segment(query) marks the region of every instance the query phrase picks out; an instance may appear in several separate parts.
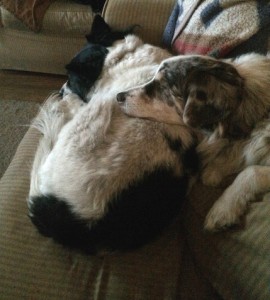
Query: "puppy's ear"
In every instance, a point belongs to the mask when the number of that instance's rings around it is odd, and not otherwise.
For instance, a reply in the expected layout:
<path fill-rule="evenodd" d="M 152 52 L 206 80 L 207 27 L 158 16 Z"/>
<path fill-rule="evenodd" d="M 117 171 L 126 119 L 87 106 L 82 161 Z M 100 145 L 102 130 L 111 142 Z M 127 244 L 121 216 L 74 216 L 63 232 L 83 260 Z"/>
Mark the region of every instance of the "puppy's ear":
<path fill-rule="evenodd" d="M 209 66 L 204 66 L 202 67 L 202 71 L 206 72 L 208 74 L 212 75 L 221 81 L 228 83 L 228 84 L 242 88 L 244 80 L 243 79 L 240 75 L 235 67 L 230 64 L 219 61 L 216 61 L 212 63 L 214 64 L 209 64 Z"/>
<path fill-rule="evenodd" d="M 242 122 L 243 123 L 240 122 L 237 124 L 229 118 L 229 119 L 222 121 L 219 123 L 218 128 L 219 137 L 226 138 L 238 138 L 236 139 L 247 137 L 250 133 L 252 129 L 252 126 L 250 126 Z"/>

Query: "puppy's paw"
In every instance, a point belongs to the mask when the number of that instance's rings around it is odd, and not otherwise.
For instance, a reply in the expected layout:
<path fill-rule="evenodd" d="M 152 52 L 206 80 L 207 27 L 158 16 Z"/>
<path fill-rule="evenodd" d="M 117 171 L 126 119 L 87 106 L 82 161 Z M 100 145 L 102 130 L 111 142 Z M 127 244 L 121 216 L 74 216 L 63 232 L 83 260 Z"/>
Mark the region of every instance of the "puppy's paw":
<path fill-rule="evenodd" d="M 212 170 L 209 168 L 208 168 L 204 170 L 201 176 L 201 180 L 204 185 L 209 186 L 215 187 L 220 185 L 223 179 L 223 178 L 222 174 L 218 171 L 214 170 Z"/>
<path fill-rule="evenodd" d="M 238 223 L 239 223 L 239 221 L 237 217 L 229 212 L 221 211 L 211 210 L 207 216 L 204 225 L 204 229 L 207 231 L 212 232 L 216 232 L 224 230 Z"/>
<path fill-rule="evenodd" d="M 243 213 L 244 213 L 244 209 L 241 209 L 235 205 L 234 206 L 232 201 L 228 202 L 224 199 L 223 200 L 222 195 L 219 199 L 210 210 L 205 220 L 204 227 L 205 230 L 211 232 L 215 232 L 220 231 L 237 224 L 240 222 L 240 218 Z"/>
<path fill-rule="evenodd" d="M 45 110 L 50 116 L 50 118 L 56 119 L 61 118 L 66 121 L 63 122 L 65 123 L 73 118 L 73 117 L 85 103 L 75 94 L 72 94 L 72 93 L 65 96 L 59 100 L 59 97 L 57 100 L 51 99 L 45 103 Z"/>
<path fill-rule="evenodd" d="M 121 57 L 119 55 L 113 54 L 115 55 L 111 54 L 111 55 L 108 54 L 107 58 L 105 63 L 106 67 L 110 67 L 114 66 L 120 61 Z"/>
<path fill-rule="evenodd" d="M 85 104 L 81 99 L 80 97 L 75 94 L 71 93 L 64 96 L 61 101 L 53 103 L 50 108 L 53 113 L 57 115 L 63 115 L 66 120 L 69 120 L 73 118 L 73 117 L 84 104 L 85 106 Z"/>
<path fill-rule="evenodd" d="M 85 105 L 85 101 L 84 103 L 81 98 L 77 95 L 73 93 L 72 93 L 63 97 L 63 99 L 61 102 L 62 106 L 63 105 L 65 112 L 68 111 L 72 114 L 74 115 L 79 109 L 81 107 Z"/>

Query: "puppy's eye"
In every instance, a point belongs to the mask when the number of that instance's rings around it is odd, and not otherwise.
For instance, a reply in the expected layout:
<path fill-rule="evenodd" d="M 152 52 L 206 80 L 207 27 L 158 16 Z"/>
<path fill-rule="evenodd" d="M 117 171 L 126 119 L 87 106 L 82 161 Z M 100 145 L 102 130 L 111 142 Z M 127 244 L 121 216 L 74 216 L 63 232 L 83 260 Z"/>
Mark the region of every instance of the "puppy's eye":
<path fill-rule="evenodd" d="M 196 92 L 196 96 L 197 100 L 204 102 L 208 101 L 207 100 L 207 96 L 206 92 L 205 92 L 202 90 L 197 90 Z"/>
<path fill-rule="evenodd" d="M 163 64 L 159 69 L 158 72 L 161 73 L 165 71 L 167 67 L 167 64 Z"/>
<path fill-rule="evenodd" d="M 145 91 L 146 95 L 150 96 L 148 97 L 153 97 L 155 94 L 157 87 L 157 85 L 155 81 L 154 81 L 150 83 L 145 86 Z"/>

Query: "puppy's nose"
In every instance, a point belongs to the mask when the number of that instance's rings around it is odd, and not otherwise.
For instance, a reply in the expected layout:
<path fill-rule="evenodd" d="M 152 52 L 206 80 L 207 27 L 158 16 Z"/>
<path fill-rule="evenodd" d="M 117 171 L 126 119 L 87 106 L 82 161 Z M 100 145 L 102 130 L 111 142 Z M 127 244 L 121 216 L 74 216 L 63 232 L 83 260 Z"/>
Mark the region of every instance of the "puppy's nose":
<path fill-rule="evenodd" d="M 116 97 L 118 102 L 120 103 L 124 103 L 125 101 L 126 96 L 125 98 L 125 92 L 120 92 L 122 93 L 118 93 Z"/>

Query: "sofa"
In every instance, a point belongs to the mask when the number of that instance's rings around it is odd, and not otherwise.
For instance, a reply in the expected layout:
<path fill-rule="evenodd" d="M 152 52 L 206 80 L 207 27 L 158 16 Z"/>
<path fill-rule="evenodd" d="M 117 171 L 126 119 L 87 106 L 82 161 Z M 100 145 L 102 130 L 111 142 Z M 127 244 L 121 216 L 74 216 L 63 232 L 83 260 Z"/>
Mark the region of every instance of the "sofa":
<path fill-rule="evenodd" d="M 27 215 L 26 199 L 29 189 L 29 181 L 31 166 L 40 135 L 34 128 L 30 128 L 22 140 L 11 163 L 0 181 L 0 299 L 114 299 L 118 300 L 125 299 L 207 299 L 270 299 L 270 203 L 269 194 L 253 204 L 241 225 L 227 231 L 214 234 L 204 233 L 203 224 L 206 213 L 224 189 L 207 187 L 198 182 L 194 187 L 179 217 L 154 241 L 135 251 L 124 253 L 116 253 L 98 257 L 85 255 L 58 245 L 50 239 L 40 235 L 31 223 Z M 70 0 L 55 0 L 47 6 L 40 24 L 32 23 L 28 24 L 17 18 L 1 1 L 0 58 L 0 69 L 6 69 L 57 74 L 65 74 L 65 65 L 85 43 L 84 35 L 89 32 L 95 12 L 89 7 Z M 145 1 L 107 0 L 102 11 L 103 18 L 114 28 L 122 28 L 132 24 L 140 24 L 139 34 L 145 41 L 161 46 L 163 32 L 175 6 L 175 0 L 151 0 Z"/>
<path fill-rule="evenodd" d="M 8 69 L 55 74 L 66 74 L 65 66 L 71 59 L 82 47 L 86 42 L 85 35 L 90 32 L 92 22 L 95 14 L 89 5 L 83 5 L 72 0 L 55 0 L 57 1 L 46 0 L 52 2 L 46 10 L 44 16 L 35 19 L 42 20 L 42 29 L 37 25 L 37 21 L 30 20 L 23 15 L 25 14 L 15 16 L 16 10 L 14 7 L 7 9 L 7 5 L 0 10 L 2 30 L 0 32 L 0 69 Z M 153 44 L 160 45 L 164 28 L 174 4 L 173 0 L 159 1 L 129 1 L 128 6 L 125 1 L 107 1 L 104 6 L 102 14 L 105 20 L 115 29 L 129 26 L 132 24 L 139 24 L 140 28 L 137 33 L 146 41 Z M 31 4 L 36 1 L 35 0 L 25 0 Z M 6 0 L 4 1 L 9 3 L 12 1 Z"/>

